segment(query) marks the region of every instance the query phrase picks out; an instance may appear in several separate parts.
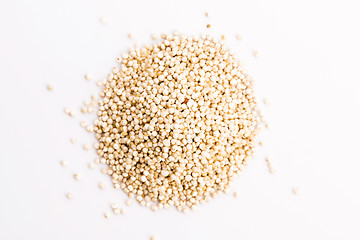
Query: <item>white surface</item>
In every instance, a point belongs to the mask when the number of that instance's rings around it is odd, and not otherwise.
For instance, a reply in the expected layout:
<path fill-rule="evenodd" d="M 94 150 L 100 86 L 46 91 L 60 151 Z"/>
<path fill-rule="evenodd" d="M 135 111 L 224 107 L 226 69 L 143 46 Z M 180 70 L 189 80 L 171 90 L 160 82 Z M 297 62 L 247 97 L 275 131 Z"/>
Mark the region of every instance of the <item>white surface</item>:
<path fill-rule="evenodd" d="M 359 173 L 360 100 L 359 43 L 359 1 L 265 1 L 69 1 L 4 1 L 0 1 L 0 106 L 1 110 L 0 171 L 0 240 L 15 239 L 125 239 L 144 240 L 154 233 L 161 239 L 181 240 L 186 239 L 252 239 L 359 239 L 360 212 Z M 125 207 L 125 194 L 112 190 L 109 177 L 101 174 L 99 165 L 92 171 L 86 165 L 97 157 L 95 152 L 81 150 L 81 143 L 94 143 L 94 138 L 80 127 L 79 123 L 83 118 L 78 110 L 81 102 L 99 91 L 95 84 L 96 80 L 103 79 L 116 63 L 115 59 L 135 42 L 150 43 L 150 33 L 169 32 L 175 29 L 191 34 L 208 32 L 215 35 L 227 34 L 228 44 L 245 63 L 256 82 L 256 91 L 259 98 L 268 97 L 272 102 L 269 107 L 261 105 L 272 127 L 261 135 L 265 146 L 258 150 L 255 158 L 233 185 L 230 192 L 238 191 L 241 197 L 234 199 L 231 194 L 222 196 L 186 215 L 171 210 L 154 213 L 136 204 L 127 209 L 127 214 L 104 219 L 103 213 L 110 210 L 110 204 L 115 200 Z M 276 175 L 269 175 L 264 156 L 270 156 L 276 171 Z M 63 107 L 72 107 L 79 113 L 73 120 L 63 113 Z M 77 171 L 83 175 L 78 183 L 71 176 Z M 297 186 L 301 188 L 300 196 L 293 196 L 292 189 Z M 96 185 L 101 182 L 107 182 L 107 190 L 100 190 Z M 86 73 L 91 73 L 94 79 L 88 82 L 82 77 Z M 68 168 L 61 167 L 59 163 L 63 158 L 69 162 Z M 49 93 L 45 86 L 51 82 L 56 89 Z M 253 58 L 252 51 L 260 50 L 260 59 Z M 77 137 L 80 143 L 70 144 L 70 137 Z M 70 191 L 75 198 L 70 201 L 64 197 Z M 132 42 L 126 37 L 130 31 L 136 39 Z M 98 20 L 107 16 L 108 22 L 104 25 Z M 236 33 L 243 36 L 242 42 L 235 39 Z M 211 18 L 205 18 L 204 11 L 209 11 Z M 205 27 L 207 22 L 213 26 L 209 31 Z"/>

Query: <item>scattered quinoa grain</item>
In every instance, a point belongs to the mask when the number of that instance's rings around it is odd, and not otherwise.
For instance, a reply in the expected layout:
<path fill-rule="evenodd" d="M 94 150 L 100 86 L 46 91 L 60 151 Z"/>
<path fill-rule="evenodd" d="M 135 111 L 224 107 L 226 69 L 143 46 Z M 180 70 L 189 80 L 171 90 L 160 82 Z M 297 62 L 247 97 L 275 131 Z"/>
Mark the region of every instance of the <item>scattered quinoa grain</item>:
<path fill-rule="evenodd" d="M 95 164 L 93 163 L 89 163 L 88 167 L 91 169 L 93 169 L 95 166 Z"/>
<path fill-rule="evenodd" d="M 234 198 L 238 198 L 239 196 L 238 192 L 234 192 L 233 195 Z"/>
<path fill-rule="evenodd" d="M 64 160 L 63 160 L 61 161 L 60 162 L 61 166 L 67 166 L 68 164 L 68 162 Z"/>
<path fill-rule="evenodd" d="M 82 126 L 80 127 L 85 127 L 87 124 L 85 121 L 81 121 L 80 125 Z"/>
<path fill-rule="evenodd" d="M 89 132 L 93 132 L 93 127 L 89 125 L 89 126 L 86 127 L 86 130 Z"/>
<path fill-rule="evenodd" d="M 120 214 L 125 214 L 126 211 L 122 208 L 120 210 Z"/>
<path fill-rule="evenodd" d="M 106 188 L 106 184 L 104 183 L 100 183 L 99 186 L 100 189 L 105 189 Z"/>
<path fill-rule="evenodd" d="M 237 34 L 236 37 L 237 40 L 242 40 L 242 36 L 239 34 Z"/>
<path fill-rule="evenodd" d="M 102 87 L 103 85 L 103 81 L 99 80 L 100 81 L 96 81 L 98 82 L 96 83 L 98 87 Z"/>
<path fill-rule="evenodd" d="M 209 28 L 212 26 L 209 24 L 207 24 L 206 27 Z"/>
<path fill-rule="evenodd" d="M 75 180 L 80 180 L 81 177 L 80 174 L 74 174 L 73 176 Z"/>
<path fill-rule="evenodd" d="M 135 38 L 134 37 L 133 34 L 129 33 L 131 34 L 128 34 L 128 38 L 131 39 Z"/>
<path fill-rule="evenodd" d="M 83 113 L 87 113 L 88 111 L 87 107 L 81 107 L 81 112 Z"/>
<path fill-rule="evenodd" d="M 73 197 L 74 196 L 70 193 L 69 193 L 67 194 L 66 195 L 67 199 L 72 199 Z"/>
<path fill-rule="evenodd" d="M 151 240 L 157 240 L 159 239 L 155 236 L 151 236 L 150 239 Z"/>
<path fill-rule="evenodd" d="M 54 90 L 54 86 L 52 84 L 48 84 L 47 87 L 48 92 L 49 91 L 53 91 Z"/>
<path fill-rule="evenodd" d="M 299 187 L 295 187 L 293 190 L 293 194 L 295 195 L 299 195 L 300 191 L 300 188 Z"/>
<path fill-rule="evenodd" d="M 210 16 L 208 12 L 205 12 L 205 16 L 208 17 Z"/>
<path fill-rule="evenodd" d="M 102 17 L 100 20 L 101 23 L 103 24 L 107 23 L 108 19 L 106 17 Z"/>
<path fill-rule="evenodd" d="M 110 214 L 108 213 L 104 213 L 104 216 L 107 220 L 110 216 Z"/>
<path fill-rule="evenodd" d="M 255 50 L 253 53 L 253 54 L 255 57 L 259 57 L 260 54 L 259 51 Z"/>
<path fill-rule="evenodd" d="M 88 148 L 90 148 L 88 144 L 84 144 L 83 147 L 83 149 L 86 151 L 90 149 Z"/>
<path fill-rule="evenodd" d="M 226 40 L 227 39 L 226 35 L 222 35 L 221 38 L 222 40 Z"/>
<path fill-rule="evenodd" d="M 151 37 L 153 40 L 157 40 L 158 38 L 159 37 L 155 34 L 152 34 Z"/>
<path fill-rule="evenodd" d="M 115 215 L 119 215 L 120 213 L 120 209 L 118 208 L 113 208 L 113 211 Z"/>
<path fill-rule="evenodd" d="M 85 74 L 84 76 L 85 80 L 91 80 L 92 78 L 93 77 L 89 74 Z"/>
<path fill-rule="evenodd" d="M 270 104 L 270 100 L 268 98 L 264 98 L 263 100 L 264 104 L 269 105 Z"/>
<path fill-rule="evenodd" d="M 76 143 L 79 141 L 75 138 L 71 138 L 71 143 L 75 144 Z"/>
<path fill-rule="evenodd" d="M 132 202 L 129 198 L 126 202 L 127 207 L 128 206 L 132 206 Z"/>

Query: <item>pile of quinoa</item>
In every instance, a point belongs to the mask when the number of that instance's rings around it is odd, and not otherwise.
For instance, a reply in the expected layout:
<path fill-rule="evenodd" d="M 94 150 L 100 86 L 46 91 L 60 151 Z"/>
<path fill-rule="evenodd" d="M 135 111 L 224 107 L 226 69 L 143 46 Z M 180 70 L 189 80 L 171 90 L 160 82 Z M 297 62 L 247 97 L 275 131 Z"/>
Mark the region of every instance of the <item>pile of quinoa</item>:
<path fill-rule="evenodd" d="M 133 49 L 118 59 L 120 67 L 115 67 L 109 76 L 100 95 L 98 118 L 95 122 L 94 131 L 99 142 L 96 146 L 100 161 L 108 165 L 108 172 L 116 189 L 120 188 L 131 197 L 135 196 L 141 205 L 150 207 L 154 210 L 174 206 L 181 211 L 185 211 L 189 208 L 194 209 L 196 205 L 216 196 L 222 191 L 226 192 L 233 179 L 240 174 L 253 154 L 259 119 L 256 112 L 256 102 L 253 90 L 253 82 L 250 76 L 246 74 L 241 65 L 223 43 L 208 36 L 194 37 L 171 35 L 162 35 L 162 40 L 154 45 Z"/>

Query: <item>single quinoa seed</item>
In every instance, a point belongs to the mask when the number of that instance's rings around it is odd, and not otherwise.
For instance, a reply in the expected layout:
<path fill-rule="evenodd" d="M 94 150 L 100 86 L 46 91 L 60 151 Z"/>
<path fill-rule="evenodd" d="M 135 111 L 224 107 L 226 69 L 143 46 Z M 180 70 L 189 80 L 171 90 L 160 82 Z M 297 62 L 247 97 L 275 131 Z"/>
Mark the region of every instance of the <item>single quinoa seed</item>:
<path fill-rule="evenodd" d="M 68 162 L 64 160 L 63 160 L 61 161 L 60 162 L 61 166 L 67 166 L 68 164 Z"/>
<path fill-rule="evenodd" d="M 227 192 L 230 183 L 244 168 L 252 156 L 256 144 L 255 137 L 258 130 L 258 116 L 252 78 L 243 70 L 242 66 L 222 43 L 208 36 L 196 37 L 162 35 L 162 41 L 146 47 L 133 49 L 123 55 L 119 67 L 114 67 L 100 95 L 98 118 L 94 123 L 95 136 L 99 142 L 97 150 L 101 162 L 109 166 L 101 171 L 111 176 L 116 189 L 120 188 L 131 197 L 133 195 L 140 205 L 157 209 L 173 207 L 185 213 L 190 209 L 194 209 L 197 204 L 208 201 L 222 192 Z M 157 203 L 155 208 L 151 203 Z"/>
<path fill-rule="evenodd" d="M 108 20 L 106 17 L 102 17 L 101 19 L 100 17 L 100 21 L 102 24 L 106 24 Z"/>
<path fill-rule="evenodd" d="M 88 144 L 84 144 L 83 147 L 84 150 L 87 151 L 89 150 L 90 146 Z"/>
<path fill-rule="evenodd" d="M 255 57 L 259 57 L 260 54 L 259 51 L 255 50 L 253 53 L 253 54 Z"/>
<path fill-rule="evenodd" d="M 233 195 L 234 198 L 238 198 L 239 196 L 238 192 L 234 192 Z"/>
<path fill-rule="evenodd" d="M 99 186 L 100 190 L 101 188 L 102 190 L 106 188 L 106 184 L 104 183 L 100 183 Z"/>
<path fill-rule="evenodd" d="M 76 181 L 80 180 L 81 176 L 78 174 L 74 174 L 73 176 L 75 180 L 78 180 Z"/>
<path fill-rule="evenodd" d="M 80 123 L 81 127 L 86 127 L 87 123 L 84 121 L 83 121 Z"/>
<path fill-rule="evenodd" d="M 268 98 L 264 98 L 263 101 L 265 105 L 269 105 L 270 104 L 270 100 Z"/>
<path fill-rule="evenodd" d="M 54 90 L 54 86 L 52 84 L 48 84 L 47 87 L 48 92 L 49 91 L 53 91 Z"/>
<path fill-rule="evenodd" d="M 74 197 L 73 196 L 71 193 L 67 193 L 69 194 L 66 194 L 66 198 L 70 200 Z"/>
<path fill-rule="evenodd" d="M 299 195 L 300 191 L 300 188 L 299 187 L 295 187 L 293 190 L 293 194 L 295 195 Z"/>
<path fill-rule="evenodd" d="M 91 80 L 92 78 L 93 77 L 89 74 L 85 74 L 84 76 L 85 80 Z"/>
<path fill-rule="evenodd" d="M 237 40 L 242 40 L 242 36 L 239 34 L 237 34 L 236 37 Z"/>
<path fill-rule="evenodd" d="M 209 28 L 212 26 L 209 24 L 207 24 L 206 27 Z"/>

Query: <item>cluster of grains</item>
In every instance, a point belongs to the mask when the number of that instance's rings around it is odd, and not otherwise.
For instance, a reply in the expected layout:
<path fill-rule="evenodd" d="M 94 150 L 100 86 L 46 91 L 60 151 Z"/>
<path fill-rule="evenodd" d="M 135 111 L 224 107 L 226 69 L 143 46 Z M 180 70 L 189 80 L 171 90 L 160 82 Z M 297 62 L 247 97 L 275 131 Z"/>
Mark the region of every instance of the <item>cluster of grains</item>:
<path fill-rule="evenodd" d="M 252 79 L 244 71 L 231 52 L 220 42 L 207 36 L 195 37 L 162 35 L 162 41 L 150 47 L 132 49 L 119 60 L 121 64 L 120 69 L 116 68 L 108 79 L 100 96 L 98 118 L 95 122 L 94 131 L 99 142 L 96 146 L 102 162 L 108 164 L 107 174 L 111 175 L 115 188 L 120 188 L 131 196 L 136 196 L 136 200 L 154 210 L 173 206 L 187 213 L 188 207 L 192 209 L 198 204 L 208 200 L 222 191 L 226 191 L 230 183 L 242 170 L 253 153 L 259 120 L 256 111 L 256 103 L 252 85 Z"/>

